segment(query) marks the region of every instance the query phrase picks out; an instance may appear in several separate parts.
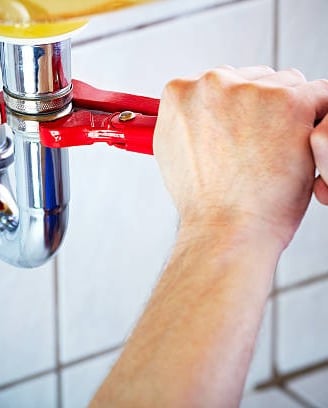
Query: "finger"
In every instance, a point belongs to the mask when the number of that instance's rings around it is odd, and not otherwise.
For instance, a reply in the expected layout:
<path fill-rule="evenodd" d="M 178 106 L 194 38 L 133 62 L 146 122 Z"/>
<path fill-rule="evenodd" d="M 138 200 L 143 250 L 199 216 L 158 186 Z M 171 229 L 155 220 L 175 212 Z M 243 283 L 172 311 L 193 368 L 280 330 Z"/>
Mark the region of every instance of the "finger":
<path fill-rule="evenodd" d="M 274 69 L 273 69 L 268 66 L 261 65 L 257 66 L 251 66 L 247 67 L 235 68 L 229 65 L 225 65 L 218 67 L 218 71 L 222 70 L 238 76 L 243 79 L 245 79 L 250 81 L 259 79 L 272 74 L 275 73 Z"/>
<path fill-rule="evenodd" d="M 316 119 L 322 119 L 328 112 L 328 80 L 324 79 L 319 79 L 305 84 L 298 90 L 304 93 L 304 98 L 310 101 L 314 106 L 316 113 Z"/>
<path fill-rule="evenodd" d="M 321 122 L 312 132 L 310 136 L 310 141 L 313 154 L 316 166 L 322 178 L 327 185 L 328 183 L 328 114 Z"/>
<path fill-rule="evenodd" d="M 234 84 L 246 82 L 245 81 L 241 76 L 236 74 L 237 70 L 233 67 L 229 65 L 223 65 L 213 69 L 211 69 L 203 72 L 197 79 L 197 80 L 201 80 L 203 79 L 210 82 L 216 79 L 218 81 L 222 81 L 222 80 L 227 83 L 236 83 Z"/>
<path fill-rule="evenodd" d="M 275 70 L 268 66 L 262 65 L 257 66 L 243 67 L 235 70 L 235 73 L 239 75 L 243 78 L 247 80 L 251 80 L 251 81 L 266 77 L 274 74 Z"/>
<path fill-rule="evenodd" d="M 217 72 L 226 76 L 233 78 L 239 82 L 241 80 L 252 81 L 274 74 L 275 70 L 265 65 L 261 65 L 250 67 L 235 68 L 230 65 L 222 65 L 216 69 Z"/>
<path fill-rule="evenodd" d="M 289 69 L 287 70 L 279 71 L 271 75 L 259 79 L 258 82 L 265 85 L 277 87 L 282 86 L 294 87 L 306 84 L 306 79 L 304 75 L 300 71 L 296 69 Z"/>
<path fill-rule="evenodd" d="M 320 176 L 317 178 L 316 178 L 313 189 L 315 195 L 319 202 L 325 205 L 328 205 L 328 187 Z"/>
<path fill-rule="evenodd" d="M 235 71 L 236 69 L 236 68 L 230 65 L 226 64 L 222 65 L 217 67 L 219 68 L 216 68 L 220 70 L 221 68 L 222 70 Z"/>

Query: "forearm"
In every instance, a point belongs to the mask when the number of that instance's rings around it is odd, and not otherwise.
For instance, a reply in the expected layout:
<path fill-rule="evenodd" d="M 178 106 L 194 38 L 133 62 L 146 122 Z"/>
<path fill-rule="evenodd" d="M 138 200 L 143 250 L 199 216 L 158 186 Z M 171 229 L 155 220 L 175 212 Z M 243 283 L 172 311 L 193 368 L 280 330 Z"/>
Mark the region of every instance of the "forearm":
<path fill-rule="evenodd" d="M 224 407 L 237 407 L 239 402 L 263 311 L 271 286 L 272 278 L 281 248 L 263 235 L 242 234 L 229 226 L 223 226 L 218 234 L 219 227 L 213 229 L 206 227 L 203 232 L 181 228 L 174 253 L 161 279 L 143 316 L 128 343 L 119 361 L 93 401 L 92 407 Z"/>
<path fill-rule="evenodd" d="M 312 193 L 314 177 L 314 164 L 308 141 L 315 119 L 321 119 L 328 107 L 328 81 L 317 81 L 308 84 L 303 75 L 295 70 L 275 72 L 267 67 L 237 69 L 224 67 L 217 70 L 207 72 L 197 80 L 176 80 L 167 85 L 162 96 L 154 137 L 154 152 L 165 182 L 183 221 L 174 253 L 158 285 L 144 314 L 117 364 L 93 401 L 92 407 L 139 408 L 211 407 L 231 408 L 238 407 L 267 297 L 270 291 L 273 274 L 281 251 L 291 240 L 306 210 Z M 186 224 L 186 216 L 196 217 L 203 222 Z M 215 222 L 204 225 L 204 217 L 209 221 L 209 214 L 215 217 Z M 249 218 L 246 223 L 235 216 L 236 212 Z"/>

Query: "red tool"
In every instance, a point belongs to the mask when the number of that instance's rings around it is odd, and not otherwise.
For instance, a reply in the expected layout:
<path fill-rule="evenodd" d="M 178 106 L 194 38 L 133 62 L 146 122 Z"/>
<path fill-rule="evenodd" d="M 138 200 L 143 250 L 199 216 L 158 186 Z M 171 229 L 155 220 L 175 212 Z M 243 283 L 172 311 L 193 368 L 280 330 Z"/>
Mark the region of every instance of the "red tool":
<path fill-rule="evenodd" d="M 98 142 L 105 142 L 110 145 L 130 151 L 148 154 L 153 154 L 153 135 L 158 113 L 159 103 L 158 99 L 102 90 L 97 89 L 80 81 L 73 80 L 73 110 L 69 115 L 55 121 L 40 123 L 40 136 L 41 142 L 45 147 L 58 148 L 92 144 Z"/>

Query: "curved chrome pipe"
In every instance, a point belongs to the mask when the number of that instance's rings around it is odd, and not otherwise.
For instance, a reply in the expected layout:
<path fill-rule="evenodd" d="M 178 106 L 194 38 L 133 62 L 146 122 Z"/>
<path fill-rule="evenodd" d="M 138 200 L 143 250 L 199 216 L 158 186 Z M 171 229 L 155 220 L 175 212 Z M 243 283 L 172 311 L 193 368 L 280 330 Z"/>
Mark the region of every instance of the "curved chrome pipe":
<path fill-rule="evenodd" d="M 38 121 L 50 119 L 64 115 L 70 110 L 71 90 L 70 61 L 70 41 L 66 40 L 59 43 L 40 45 L 32 45 L 2 44 L 1 59 L 5 99 L 7 106 L 7 121 L 13 133 L 16 189 L 16 199 L 13 194 L 8 176 L 8 166 L 4 166 L 0 171 L 0 192 L 5 189 L 13 211 L 17 205 L 18 214 L 10 218 L 13 223 L 0 222 L 0 259 L 15 266 L 30 268 L 42 265 L 54 255 L 61 243 L 67 228 L 69 196 L 69 175 L 68 152 L 64 149 L 48 149 L 39 144 Z"/>
<path fill-rule="evenodd" d="M 6 125 L 0 125 L 0 232 L 7 231 L 14 231 L 18 226 L 19 212 L 12 189 L 9 177 L 8 168 L 14 161 L 14 149 L 12 139 L 7 136 L 7 129 Z"/>

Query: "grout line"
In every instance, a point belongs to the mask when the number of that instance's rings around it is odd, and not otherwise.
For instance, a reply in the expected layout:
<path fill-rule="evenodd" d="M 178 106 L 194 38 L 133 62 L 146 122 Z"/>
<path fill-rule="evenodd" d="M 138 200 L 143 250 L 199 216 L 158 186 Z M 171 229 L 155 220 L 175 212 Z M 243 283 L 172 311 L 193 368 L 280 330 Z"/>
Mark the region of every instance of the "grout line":
<path fill-rule="evenodd" d="M 138 24 L 127 28 L 120 29 L 100 35 L 79 41 L 74 42 L 73 48 L 82 46 L 106 39 L 111 38 L 130 33 L 155 26 L 190 17 L 196 15 L 200 13 L 218 9 L 223 8 L 227 6 L 250 2 L 258 0 L 226 0 L 226 1 L 212 5 L 205 6 L 205 7 L 196 9 L 186 12 L 182 11 L 174 15 L 162 18 L 159 18 L 150 22 Z"/>
<path fill-rule="evenodd" d="M 276 70 L 280 69 L 279 68 L 279 56 L 280 34 L 280 0 L 272 0 L 274 1 L 273 6 L 273 25 L 274 29 L 273 40 L 273 68 Z"/>
<path fill-rule="evenodd" d="M 297 393 L 292 390 L 287 388 L 284 386 L 283 385 L 280 389 L 292 399 L 303 407 L 306 408 L 318 408 L 309 401 L 304 398 Z"/>
<path fill-rule="evenodd" d="M 59 364 L 59 366 L 46 370 L 41 371 L 25 377 L 0 385 L 0 392 L 7 389 L 26 383 L 33 380 L 38 379 L 47 375 L 53 374 L 57 374 L 63 370 L 67 368 L 73 367 L 82 363 L 90 361 L 97 358 L 107 356 L 105 355 L 111 354 L 119 350 L 124 346 L 125 342 L 123 342 L 106 349 L 102 350 L 98 352 L 90 354 L 86 356 L 70 361 L 66 363 Z M 58 382 L 58 376 L 57 379 Z"/>
<path fill-rule="evenodd" d="M 0 392 L 7 389 L 30 381 L 35 380 L 40 378 L 54 373 L 55 371 L 55 369 L 49 369 L 47 370 L 41 371 L 37 373 L 24 377 L 20 379 L 16 380 L 0 385 Z"/>
<path fill-rule="evenodd" d="M 55 370 L 56 378 L 56 408 L 62 408 L 62 385 L 61 374 L 60 370 Z"/>
<path fill-rule="evenodd" d="M 276 386 L 280 387 L 284 387 L 286 383 L 299 378 L 303 376 L 311 374 L 322 369 L 328 369 L 328 358 L 318 363 L 309 365 L 285 374 L 281 374 L 277 377 L 263 383 L 261 383 L 256 386 L 256 390 L 261 390 L 269 388 Z"/>
<path fill-rule="evenodd" d="M 271 338 L 271 365 L 272 377 L 275 378 L 278 376 L 277 364 L 278 350 L 278 337 L 279 333 L 278 324 L 278 320 L 279 316 L 278 311 L 278 298 L 272 295 L 277 292 L 277 278 L 279 271 L 279 262 L 275 272 L 273 283 L 273 290 L 271 295 L 272 301 L 272 307 Z M 276 71 L 278 68 L 278 60 L 279 38 L 279 15 L 278 10 L 279 4 L 279 0 L 273 0 L 273 12 L 272 16 L 273 22 L 273 34 L 272 53 L 272 57 L 273 67 Z"/>
<path fill-rule="evenodd" d="M 271 326 L 271 366 L 272 378 L 277 378 L 278 374 L 277 366 L 278 348 L 278 334 L 279 336 L 278 321 L 279 316 L 278 309 L 278 301 L 277 297 L 273 297 L 272 300 L 272 308 L 271 315 L 272 319 Z M 277 284 L 277 274 L 279 271 L 279 267 L 278 267 L 275 274 L 274 279 L 274 290 Z"/>
<path fill-rule="evenodd" d="M 275 288 L 272 292 L 270 296 L 271 297 L 275 297 L 280 294 L 294 290 L 302 288 L 308 286 L 312 284 L 315 284 L 319 282 L 328 280 L 328 272 L 326 272 L 319 275 L 303 280 L 302 281 L 279 288 Z"/>
<path fill-rule="evenodd" d="M 54 260 L 53 282 L 54 286 L 54 317 L 55 353 L 56 377 L 57 383 L 56 381 L 57 391 L 57 408 L 62 408 L 62 375 L 60 367 L 60 353 L 61 355 L 60 346 L 60 322 L 59 299 L 59 269 L 58 256 Z"/>
<path fill-rule="evenodd" d="M 103 350 L 80 358 L 66 363 L 61 364 L 60 368 L 62 369 L 69 368 L 76 365 L 101 357 L 102 357 L 115 352 L 121 349 L 125 344 L 125 342 L 123 342 L 116 345 L 115 345 L 108 349 Z"/>

